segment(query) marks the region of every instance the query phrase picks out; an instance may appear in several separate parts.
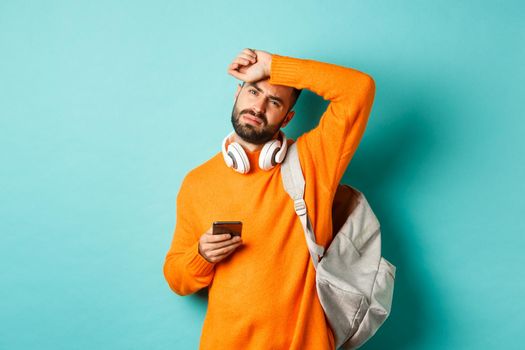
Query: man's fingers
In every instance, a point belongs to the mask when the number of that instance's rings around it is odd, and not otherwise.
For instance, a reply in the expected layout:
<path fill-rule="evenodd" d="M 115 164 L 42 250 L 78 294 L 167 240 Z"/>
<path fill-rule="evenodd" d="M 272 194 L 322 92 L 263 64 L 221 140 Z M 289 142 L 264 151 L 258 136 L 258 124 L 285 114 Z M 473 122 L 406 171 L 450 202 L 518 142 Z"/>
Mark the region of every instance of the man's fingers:
<path fill-rule="evenodd" d="M 219 242 L 211 243 L 206 243 L 207 247 L 209 247 L 210 251 L 211 251 L 225 247 L 241 242 L 243 242 L 238 238 L 234 237 L 234 238 Z"/>
<path fill-rule="evenodd" d="M 228 71 L 234 70 L 238 70 L 240 66 L 238 63 L 233 63 L 231 64 L 230 65 Z"/>
<path fill-rule="evenodd" d="M 228 254 L 234 250 L 243 243 L 241 242 L 237 242 L 235 243 L 234 243 L 225 247 L 224 247 L 210 251 L 206 254 L 210 257 L 217 258 L 223 255 L 227 255 Z"/>
<path fill-rule="evenodd" d="M 247 58 L 242 57 L 238 57 L 232 62 L 237 63 L 240 65 L 246 66 L 252 64 L 252 62 Z"/>
<path fill-rule="evenodd" d="M 248 48 L 244 49 L 241 53 L 241 54 L 245 54 L 255 58 L 258 56 L 255 53 L 255 52 Z"/>
<path fill-rule="evenodd" d="M 207 260 L 213 263 L 218 263 L 222 261 L 233 253 L 234 253 L 235 250 L 230 250 L 232 251 L 229 251 L 224 254 L 214 256 L 210 256 Z"/>
<path fill-rule="evenodd" d="M 229 74 L 240 80 L 244 80 L 243 78 L 245 74 L 243 73 L 245 72 L 239 72 L 239 70 L 235 69 L 230 69 L 228 70 L 228 74 Z"/>
<path fill-rule="evenodd" d="M 244 49 L 244 50 L 240 52 L 238 56 L 232 61 L 228 68 L 228 73 L 238 79 L 243 80 L 243 74 L 246 72 L 241 72 L 242 69 L 248 67 L 253 64 L 257 63 L 257 56 L 252 50 L 248 49 Z"/>
<path fill-rule="evenodd" d="M 252 63 L 255 63 L 256 62 L 256 58 L 255 55 L 245 54 L 247 53 L 242 53 L 238 56 L 243 58 L 246 59 Z"/>
<path fill-rule="evenodd" d="M 207 235 L 206 239 L 205 240 L 206 243 L 212 243 L 225 241 L 230 239 L 231 237 L 232 236 L 228 233 L 224 234 L 217 234 L 215 235 L 211 234 Z"/>
<path fill-rule="evenodd" d="M 248 48 L 244 48 L 234 59 L 227 70 L 228 74 L 229 74 L 240 80 L 250 83 L 269 76 L 270 74 L 271 54 L 265 51 L 257 50 Z"/>

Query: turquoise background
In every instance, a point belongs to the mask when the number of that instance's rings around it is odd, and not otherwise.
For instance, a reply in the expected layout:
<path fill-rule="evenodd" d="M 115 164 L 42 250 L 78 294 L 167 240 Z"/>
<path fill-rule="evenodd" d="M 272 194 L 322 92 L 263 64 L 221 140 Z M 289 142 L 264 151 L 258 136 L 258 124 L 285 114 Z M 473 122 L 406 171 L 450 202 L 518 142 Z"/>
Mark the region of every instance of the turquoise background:
<path fill-rule="evenodd" d="M 376 81 L 376 98 L 365 136 L 343 180 L 363 190 L 383 225 L 383 255 L 398 267 L 392 315 L 364 349 L 523 349 L 525 280 L 519 270 L 525 265 L 524 234 L 525 125 L 524 116 L 525 48 L 524 5 L 518 1 L 262 1 L 258 2 L 136 1 L 4 1 L 0 2 L 0 349 L 197 349 L 206 306 L 204 294 L 180 297 L 170 290 L 161 271 L 174 229 L 176 195 L 185 173 L 218 152 L 223 137 L 231 130 L 230 117 L 237 80 L 225 73 L 229 63 L 244 47 L 253 47 L 274 53 L 341 64 L 369 73 Z M 299 99 L 296 117 L 285 130 L 293 139 L 317 124 L 327 102 L 307 91 Z"/>

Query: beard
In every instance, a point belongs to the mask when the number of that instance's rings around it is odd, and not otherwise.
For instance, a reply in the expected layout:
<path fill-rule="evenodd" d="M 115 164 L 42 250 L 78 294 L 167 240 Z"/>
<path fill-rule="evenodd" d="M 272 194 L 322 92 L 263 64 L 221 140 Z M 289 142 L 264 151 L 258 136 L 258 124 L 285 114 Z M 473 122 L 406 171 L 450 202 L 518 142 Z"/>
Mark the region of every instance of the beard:
<path fill-rule="evenodd" d="M 267 118 L 263 113 L 255 114 L 252 110 L 248 109 L 240 111 L 236 109 L 237 101 L 236 99 L 233 109 L 231 119 L 232 125 L 237 135 L 245 141 L 250 143 L 259 145 L 264 144 L 272 139 L 277 132 L 279 131 L 285 119 L 278 125 L 268 125 Z M 262 123 L 259 127 L 249 124 L 241 124 L 240 118 L 242 114 L 249 114 L 260 119 Z"/>

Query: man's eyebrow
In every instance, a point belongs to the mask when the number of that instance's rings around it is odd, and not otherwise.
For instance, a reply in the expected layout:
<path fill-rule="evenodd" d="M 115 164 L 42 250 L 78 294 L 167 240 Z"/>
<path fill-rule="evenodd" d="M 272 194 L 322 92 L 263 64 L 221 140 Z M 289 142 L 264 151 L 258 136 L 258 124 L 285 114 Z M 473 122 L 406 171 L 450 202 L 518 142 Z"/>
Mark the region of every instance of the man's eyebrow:
<path fill-rule="evenodd" d="M 258 83 L 248 83 L 248 86 L 252 86 L 253 87 L 261 93 L 264 93 L 262 89 L 256 84 Z M 280 103 L 284 105 L 284 102 L 280 97 L 272 95 L 268 95 L 270 99 L 276 100 L 280 102 Z"/>

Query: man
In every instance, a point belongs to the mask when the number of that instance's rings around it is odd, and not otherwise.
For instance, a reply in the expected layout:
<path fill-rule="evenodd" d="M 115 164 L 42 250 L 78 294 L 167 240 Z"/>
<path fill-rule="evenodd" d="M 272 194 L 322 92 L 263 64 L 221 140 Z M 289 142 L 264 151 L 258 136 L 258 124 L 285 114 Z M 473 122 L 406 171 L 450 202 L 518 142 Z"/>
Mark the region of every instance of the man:
<path fill-rule="evenodd" d="M 305 88 L 331 101 L 317 127 L 299 137 L 296 141 L 301 165 L 306 180 L 305 199 L 318 244 L 327 247 L 332 239 L 331 207 L 335 191 L 363 135 L 374 99 L 375 85 L 371 77 L 354 69 L 316 61 L 282 56 L 258 50 L 244 49 L 233 61 L 228 69 L 229 74 L 243 81 L 243 85 L 237 88 L 232 116 L 234 132 L 223 140 L 223 151 L 189 172 L 184 179 L 177 197 L 176 229 L 164 265 L 164 275 L 171 289 L 179 295 L 191 294 L 204 287 L 209 287 L 208 307 L 200 340 L 200 349 L 334 349 L 334 338 L 316 293 L 315 274 L 301 224 L 295 213 L 292 200 L 284 190 L 281 178 L 280 163 L 285 156 L 287 146 L 295 141 L 286 139 L 280 128 L 286 126 L 294 114 L 292 108 L 299 91 Z M 243 221 L 242 239 L 228 234 L 212 235 L 211 223 L 220 220 Z"/>

